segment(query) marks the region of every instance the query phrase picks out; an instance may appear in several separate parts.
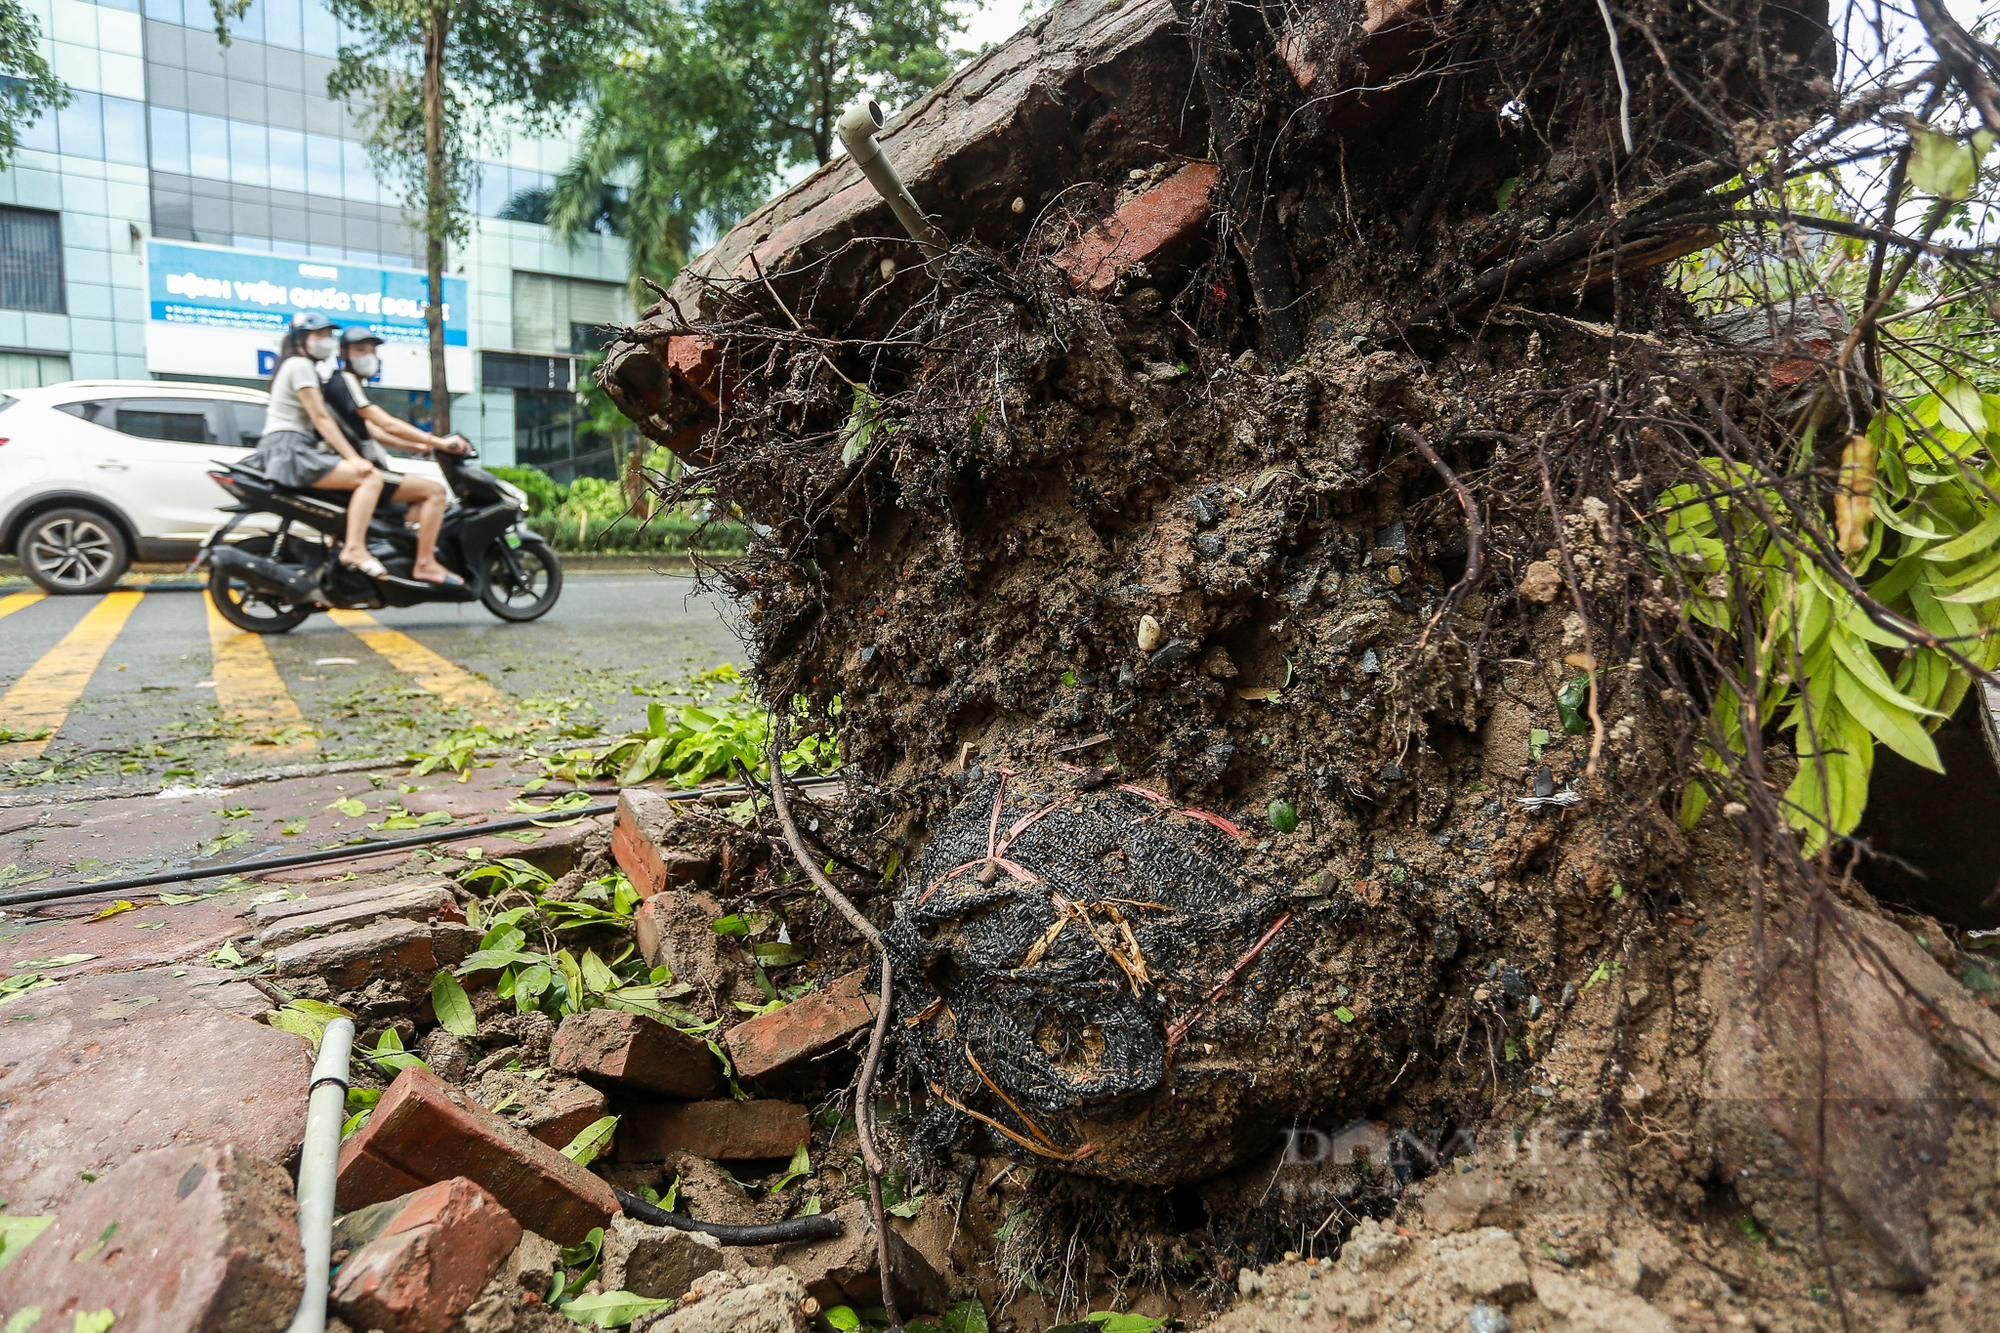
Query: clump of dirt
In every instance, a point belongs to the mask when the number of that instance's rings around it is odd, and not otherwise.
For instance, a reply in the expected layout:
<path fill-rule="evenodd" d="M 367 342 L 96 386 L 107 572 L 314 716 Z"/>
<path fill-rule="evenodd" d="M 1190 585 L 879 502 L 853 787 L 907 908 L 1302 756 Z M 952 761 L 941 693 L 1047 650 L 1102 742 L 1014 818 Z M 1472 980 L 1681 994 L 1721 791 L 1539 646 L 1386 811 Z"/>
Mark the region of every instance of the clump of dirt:
<path fill-rule="evenodd" d="M 1770 441 L 1790 429 L 1758 356 L 1713 337 L 1659 265 L 1714 236 L 1717 121 L 1663 82 L 1635 88 L 1633 155 L 1604 151 L 1618 123 L 1597 9 L 1588 5 L 1480 7 L 1444 27 L 1450 70 L 1430 102 L 1364 139 L 1339 142 L 1265 62 L 1228 120 L 1285 121 L 1287 136 L 1259 142 L 1267 208 L 1289 244 L 1297 356 L 1286 356 L 1255 263 L 1221 238 L 1184 271 L 1133 271 L 1101 298 L 1076 289 L 1052 260 L 1134 183 L 1126 160 L 1007 245 L 958 244 L 926 282 L 868 285 L 859 242 L 755 278 L 685 274 L 634 356 L 665 336 L 700 336 L 718 348 L 729 405 L 662 492 L 743 515 L 759 534 L 744 557 L 708 571 L 741 600 L 763 695 L 838 732 L 847 799 L 812 806 L 820 836 L 856 867 L 890 867 L 872 911 L 898 964 L 894 1063 L 921 1115 L 888 1127 L 914 1178 L 961 1199 L 984 1262 L 971 1282 L 1024 1326 L 1141 1295 L 1184 1318 L 1249 1295 L 1268 1311 L 1317 1281 L 1290 1268 L 1237 1284 L 1287 1253 L 1358 1256 L 1325 1325 L 1388 1311 L 1445 1325 L 1482 1299 L 1576 1327 L 1643 1327 L 1661 1311 L 1727 1311 L 1808 1324 L 1858 1282 L 1829 1274 L 1811 1227 L 1790 1212 L 1762 1224 L 1703 1128 L 1704 1072 L 1721 1054 L 1703 971 L 1726 949 L 1765 949 L 1781 910 L 1806 921 L 1839 906 L 1825 885 L 1782 880 L 1761 851 L 1778 832 L 1762 812 L 1720 800 L 1691 834 L 1672 817 L 1716 693 L 1714 661 L 1689 647 L 1686 580 L 1647 530 L 1661 495 L 1721 438 Z M 1656 44 L 1760 143 L 1829 97 L 1822 13 L 1730 13 L 1726 44 L 1694 18 L 1645 6 Z M 1495 1221 L 1530 1240 L 1496 1288 L 1438 1277 L 1435 1299 L 1402 1296 L 1407 1265 L 1442 1274 L 1462 1247 L 1433 1238 Z M 1994 1272 L 1994 1250 L 1973 1228 L 1935 1225 L 1936 1274 Z M 1883 1287 L 1867 1307 L 1918 1326 L 1932 1316 Z M 1949 1119 L 1951 1152 L 1977 1152 L 1983 1120 Z M 1794 760 L 1773 742 L 1757 780 L 1781 786 Z M 1634 1322 L 1588 1323 L 1597 1286 Z M 1827 1180 L 1822 1159 L 1794 1145 L 1794 1169 Z M 1865 1215 L 1858 1177 L 1831 1181 Z M 1349 32 L 1344 8 L 1325 6 L 1330 33 Z"/>

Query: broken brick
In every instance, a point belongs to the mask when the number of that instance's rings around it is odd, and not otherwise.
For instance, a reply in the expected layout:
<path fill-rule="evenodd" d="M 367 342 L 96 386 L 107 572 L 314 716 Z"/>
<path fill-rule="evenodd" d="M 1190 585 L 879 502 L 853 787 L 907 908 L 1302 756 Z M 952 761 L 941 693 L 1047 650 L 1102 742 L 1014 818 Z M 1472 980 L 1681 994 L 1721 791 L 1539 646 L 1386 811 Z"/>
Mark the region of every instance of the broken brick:
<path fill-rule="evenodd" d="M 457 1175 L 481 1185 L 525 1227 L 558 1242 L 573 1245 L 619 1210 L 614 1194 L 600 1178 L 486 1109 L 420 1065 L 401 1071 L 362 1130 L 345 1141 L 339 1159 L 336 1202 L 345 1209 L 366 1206 Z"/>
<path fill-rule="evenodd" d="M 132 1155 L 81 1196 L 0 1270 L 0 1313 L 41 1306 L 44 1329 L 69 1329 L 78 1315 L 111 1309 L 120 1328 L 173 1330 L 192 1329 L 210 1333 L 266 1333 L 288 1325 L 303 1293 L 305 1267 L 297 1230 L 290 1178 L 282 1169 L 233 1145 L 182 1145 Z"/>
<path fill-rule="evenodd" d="M 874 1022 L 877 997 L 863 992 L 865 973 L 859 971 L 843 976 L 822 991 L 809 994 L 773 1012 L 737 1025 L 724 1040 L 739 1078 L 761 1078 L 824 1051 Z"/>
<path fill-rule="evenodd" d="M 330 1303 L 353 1328 L 380 1329 L 385 1333 L 445 1333 L 515 1249 L 523 1234 L 520 1224 L 486 1191 L 465 1178 L 452 1178 L 401 1197 L 363 1208 L 339 1219 L 334 1232 L 334 1249 L 350 1251 L 334 1276 Z"/>
<path fill-rule="evenodd" d="M 603 1008 L 565 1017 L 551 1051 L 553 1068 L 601 1087 L 627 1089 L 692 1100 L 711 1094 L 722 1087 L 721 1069 L 705 1042 L 649 1017 L 613 1009 Z"/>
<path fill-rule="evenodd" d="M 541 1142 L 559 1150 L 570 1143 L 579 1132 L 610 1112 L 603 1091 L 572 1078 L 546 1074 L 536 1079 L 519 1070 L 493 1069 L 485 1073 L 471 1091 L 476 1101 L 489 1108 L 505 1105 L 507 1109 L 495 1113 Z"/>
<path fill-rule="evenodd" d="M 331 893 L 259 903 L 254 910 L 254 924 L 261 931 L 276 923 L 296 916 L 319 913 L 360 903 L 393 898 L 423 890 L 443 889 L 449 892 L 449 882 L 439 877 L 378 884 Z"/>
<path fill-rule="evenodd" d="M 322 977 L 336 994 L 366 988 L 372 981 L 397 975 L 431 977 L 439 968 L 426 927 L 410 921 L 390 918 L 355 930 L 305 940 L 282 948 L 275 955 L 274 975 L 278 978 L 313 976 Z"/>
<path fill-rule="evenodd" d="M 629 787 L 621 792 L 613 825 L 611 847 L 613 857 L 642 898 L 669 890 L 695 887 L 707 881 L 713 869 L 709 858 L 665 845 L 665 835 L 673 820 L 673 806 L 659 792 Z"/>
<path fill-rule="evenodd" d="M 316 911 L 289 914 L 266 925 L 258 937 L 259 946 L 268 951 L 318 936 L 324 936 L 390 919 L 426 922 L 435 919 L 464 921 L 463 914 L 449 889 L 439 884 L 417 886 L 392 893 L 371 894 L 354 901 L 328 906 Z"/>
<path fill-rule="evenodd" d="M 1211 194 L 1220 173 L 1213 162 L 1197 162 L 1186 165 L 1163 182 L 1124 205 L 1056 257 L 1054 264 L 1068 274 L 1074 284 L 1099 294 L 1109 291 L 1122 273 L 1136 265 L 1157 263 L 1206 223 L 1212 213 Z"/>
<path fill-rule="evenodd" d="M 805 1107 L 781 1100 L 719 1100 L 676 1104 L 658 1104 L 634 1108 L 623 1117 L 614 1147 L 614 1160 L 622 1162 L 662 1161 L 679 1151 L 714 1160 L 789 1158 L 811 1131 Z"/>

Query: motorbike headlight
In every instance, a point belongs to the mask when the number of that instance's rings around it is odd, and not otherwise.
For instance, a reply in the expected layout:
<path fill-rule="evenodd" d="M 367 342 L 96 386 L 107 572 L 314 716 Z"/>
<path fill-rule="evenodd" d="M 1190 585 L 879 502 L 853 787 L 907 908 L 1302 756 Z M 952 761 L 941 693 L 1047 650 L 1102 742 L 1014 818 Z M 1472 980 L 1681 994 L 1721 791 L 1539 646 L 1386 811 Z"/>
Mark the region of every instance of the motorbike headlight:
<path fill-rule="evenodd" d="M 525 492 L 516 486 L 503 480 L 499 480 L 498 485 L 500 490 L 514 506 L 524 514 L 528 512 L 530 505 L 529 499 Z"/>

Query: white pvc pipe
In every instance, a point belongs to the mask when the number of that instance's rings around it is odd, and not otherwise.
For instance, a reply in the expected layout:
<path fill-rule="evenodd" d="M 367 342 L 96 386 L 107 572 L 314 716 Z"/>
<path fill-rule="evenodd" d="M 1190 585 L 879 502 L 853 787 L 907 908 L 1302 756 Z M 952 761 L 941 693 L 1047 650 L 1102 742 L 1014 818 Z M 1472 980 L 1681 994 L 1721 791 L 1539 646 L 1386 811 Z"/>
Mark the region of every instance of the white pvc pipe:
<path fill-rule="evenodd" d="M 336 1172 L 346 1100 L 354 1026 L 349 1018 L 335 1018 L 326 1025 L 311 1078 L 306 1126 L 297 1190 L 298 1224 L 305 1265 L 305 1294 L 287 1333 L 325 1333 L 329 1289 Z"/>
<path fill-rule="evenodd" d="M 873 99 L 864 99 L 845 112 L 836 124 L 839 137 L 856 164 L 890 206 L 898 220 L 931 260 L 946 252 L 949 244 L 943 234 L 926 218 L 875 138 L 875 134 L 885 123 L 880 107 Z"/>

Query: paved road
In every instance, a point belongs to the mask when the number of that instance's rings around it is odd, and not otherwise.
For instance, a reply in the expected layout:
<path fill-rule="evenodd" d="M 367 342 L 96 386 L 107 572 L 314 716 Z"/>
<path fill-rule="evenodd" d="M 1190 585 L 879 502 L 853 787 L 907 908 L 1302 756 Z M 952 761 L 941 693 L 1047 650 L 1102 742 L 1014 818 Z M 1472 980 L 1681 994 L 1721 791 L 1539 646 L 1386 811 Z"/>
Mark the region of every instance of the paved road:
<path fill-rule="evenodd" d="M 132 586 L 96 598 L 51 598 L 29 591 L 0 590 L 0 788 L 126 781 L 423 749 L 453 729 L 483 721 L 494 727 L 536 724 L 615 732 L 641 723 L 646 705 L 698 670 L 745 658 L 717 597 L 700 595 L 685 575 L 573 574 L 558 605 L 538 623 L 509 626 L 474 604 L 317 615 L 289 634 L 267 638 L 239 633 L 213 615 L 202 590 L 183 584 Z"/>

